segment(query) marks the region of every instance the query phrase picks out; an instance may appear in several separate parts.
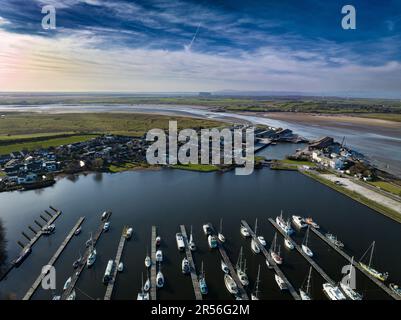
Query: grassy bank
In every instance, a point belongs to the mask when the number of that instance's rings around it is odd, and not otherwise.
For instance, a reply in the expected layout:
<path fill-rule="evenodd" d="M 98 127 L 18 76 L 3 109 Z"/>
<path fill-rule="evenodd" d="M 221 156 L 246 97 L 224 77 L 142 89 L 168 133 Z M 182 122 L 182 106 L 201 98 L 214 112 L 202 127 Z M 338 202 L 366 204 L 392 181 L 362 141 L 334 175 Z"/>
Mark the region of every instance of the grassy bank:
<path fill-rule="evenodd" d="M 282 159 L 284 160 L 274 160 L 270 167 L 271 169 L 276 170 L 289 170 L 294 171 L 298 170 L 299 166 L 304 166 L 315 167 L 315 165 L 313 162 L 305 161 L 299 161 L 287 159 Z"/>
<path fill-rule="evenodd" d="M 388 182 L 384 181 L 373 181 L 368 183 L 383 190 L 396 195 L 401 196 L 401 186 Z"/>
<path fill-rule="evenodd" d="M 376 211 L 381 213 L 390 218 L 396 221 L 401 223 L 401 214 L 389 208 L 367 198 L 356 192 L 351 191 L 328 180 L 323 178 L 320 176 L 309 171 L 300 170 L 301 173 L 341 193 L 349 197 L 358 202 L 363 204 Z"/>
<path fill-rule="evenodd" d="M 180 164 L 175 165 L 171 166 L 172 168 L 177 169 L 186 170 L 204 172 L 209 172 L 218 171 L 219 169 L 216 165 L 202 164 L 190 164 L 186 165 Z"/>
<path fill-rule="evenodd" d="M 118 164 L 113 164 L 108 167 L 110 168 L 108 168 L 111 173 L 117 173 L 122 172 L 135 170 L 140 169 L 146 169 L 151 168 L 151 166 L 146 164 L 132 163 L 126 162 L 128 163 Z"/>

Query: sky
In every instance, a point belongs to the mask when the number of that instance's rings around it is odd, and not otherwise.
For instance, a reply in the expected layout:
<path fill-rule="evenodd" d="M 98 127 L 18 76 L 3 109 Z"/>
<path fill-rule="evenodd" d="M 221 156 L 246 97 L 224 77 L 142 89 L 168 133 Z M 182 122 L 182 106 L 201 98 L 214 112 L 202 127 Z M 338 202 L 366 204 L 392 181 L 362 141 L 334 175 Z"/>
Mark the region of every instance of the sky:
<path fill-rule="evenodd" d="M 401 0 L 367 0 L 327 1 L 321 0 L 239 1 L 235 0 L 191 1 L 159 0 L 136 1 L 120 0 L 0 0 L 0 91 L 75 91 L 154 92 L 188 92 L 229 90 L 248 91 L 267 91 L 368 96 L 401 98 Z M 342 16 L 341 9 L 345 4 L 352 4 L 356 10 L 356 30 L 344 30 L 341 25 Z M 44 30 L 41 25 L 44 15 L 41 11 L 44 5 L 54 5 L 56 9 L 56 30 Z"/>

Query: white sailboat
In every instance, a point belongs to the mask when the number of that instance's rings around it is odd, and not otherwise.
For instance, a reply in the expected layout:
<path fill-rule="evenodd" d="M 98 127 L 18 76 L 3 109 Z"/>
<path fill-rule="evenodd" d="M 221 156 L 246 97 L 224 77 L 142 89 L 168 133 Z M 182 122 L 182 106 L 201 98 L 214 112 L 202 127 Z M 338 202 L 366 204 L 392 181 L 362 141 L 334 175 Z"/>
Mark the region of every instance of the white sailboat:
<path fill-rule="evenodd" d="M 223 272 L 227 274 L 229 273 L 229 269 L 226 263 L 222 260 L 221 261 L 221 268 Z"/>
<path fill-rule="evenodd" d="M 258 267 L 257 279 L 256 280 L 255 289 L 253 293 L 251 295 L 251 300 L 259 300 L 259 291 L 260 275 L 260 264 Z"/>
<path fill-rule="evenodd" d="M 288 288 L 286 283 L 285 282 L 279 275 L 275 274 L 275 280 L 281 291 L 282 290 L 287 290 Z"/>
<path fill-rule="evenodd" d="M 260 251 L 261 251 L 257 242 L 253 239 L 251 241 L 251 250 L 256 254 L 260 253 Z M 255 225 L 254 230 L 256 236 L 257 234 L 257 218 L 255 221 Z"/>
<path fill-rule="evenodd" d="M 143 276 L 143 272 L 142 275 L 142 280 L 141 287 L 141 291 L 137 296 L 137 300 L 149 300 L 149 293 L 144 291 Z"/>
<path fill-rule="evenodd" d="M 308 256 L 311 257 L 313 257 L 313 253 L 311 249 L 308 247 L 309 233 L 310 228 L 308 226 L 304 240 L 301 247 L 303 252 Z"/>
<path fill-rule="evenodd" d="M 205 274 L 203 266 L 203 262 L 202 260 L 201 269 L 201 270 L 199 278 L 199 284 L 200 290 L 202 295 L 206 295 L 208 292 L 208 288 L 206 282 Z"/>
<path fill-rule="evenodd" d="M 87 258 L 87 266 L 88 268 L 92 266 L 95 263 L 97 254 L 96 250 L 93 245 L 93 242 L 92 233 L 90 239 L 89 254 Z"/>
<path fill-rule="evenodd" d="M 336 286 L 331 285 L 333 284 L 328 283 L 324 283 L 323 286 L 323 291 L 330 300 L 346 300 L 346 298 L 339 288 Z"/>
<path fill-rule="evenodd" d="M 230 275 L 226 274 L 225 273 L 224 278 L 225 285 L 228 291 L 232 294 L 236 294 L 238 293 L 238 289 L 237 285 Z"/>
<path fill-rule="evenodd" d="M 162 288 L 164 285 L 165 280 L 164 277 L 163 273 L 161 271 L 161 265 L 159 261 L 159 270 L 156 277 L 156 284 L 158 288 Z"/>
<path fill-rule="evenodd" d="M 146 268 L 149 268 L 151 265 L 152 264 L 151 259 L 148 253 L 148 249 L 147 248 L 147 253 L 144 261 Z"/>
<path fill-rule="evenodd" d="M 372 262 L 375 245 L 375 241 L 374 241 L 361 258 L 359 263 L 362 268 L 371 275 L 376 278 L 382 281 L 386 281 L 389 275 L 387 272 L 383 273 L 378 271 L 371 266 Z M 363 259 L 370 249 L 371 249 L 370 259 L 369 260 L 369 264 L 367 265 L 362 262 Z"/>
<path fill-rule="evenodd" d="M 306 280 L 306 284 L 305 288 L 306 289 L 302 288 L 299 290 L 300 294 L 302 300 L 312 300 L 311 295 L 311 283 L 312 267 L 310 267 L 308 276 Z"/>
<path fill-rule="evenodd" d="M 276 218 L 276 222 L 279 227 L 288 235 L 290 235 L 294 232 L 292 228 L 289 220 L 287 221 L 284 220 L 282 210 L 279 217 L 278 215 Z"/>
<path fill-rule="evenodd" d="M 281 256 L 280 255 L 280 247 L 279 247 L 277 252 L 277 233 L 275 233 L 270 250 L 270 255 L 274 262 L 279 265 L 283 263 L 283 260 Z"/>
<path fill-rule="evenodd" d="M 346 282 L 341 281 L 340 284 L 340 288 L 342 291 L 349 299 L 354 300 L 362 300 L 363 298 L 363 296 L 359 293 L 354 290 L 351 286 L 352 277 L 352 273 L 353 269 L 354 269 L 353 264 L 354 257 L 352 257 L 350 265 L 351 265 L 350 271 L 348 276 L 346 280 L 345 279 Z"/>
<path fill-rule="evenodd" d="M 249 281 L 246 272 L 246 260 L 243 260 L 243 248 L 241 245 L 240 252 L 236 267 L 236 271 L 239 279 L 243 286 L 247 286 L 249 283 Z"/>
<path fill-rule="evenodd" d="M 222 232 L 222 224 L 223 220 L 221 217 L 220 222 L 220 227 L 218 235 L 219 240 L 223 243 L 227 240 L 226 239 Z"/>
<path fill-rule="evenodd" d="M 192 224 L 191 226 L 190 236 L 189 243 L 189 247 L 191 251 L 196 251 L 197 248 L 195 243 L 193 239 Z"/>

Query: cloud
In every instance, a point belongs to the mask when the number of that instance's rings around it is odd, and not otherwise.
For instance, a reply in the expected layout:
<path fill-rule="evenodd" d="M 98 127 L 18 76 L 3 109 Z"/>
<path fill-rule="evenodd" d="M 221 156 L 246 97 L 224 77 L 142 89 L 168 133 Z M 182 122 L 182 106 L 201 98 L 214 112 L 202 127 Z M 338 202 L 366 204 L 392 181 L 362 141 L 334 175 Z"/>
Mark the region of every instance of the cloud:
<path fill-rule="evenodd" d="M 0 16 L 0 27 L 10 24 L 10 21 Z"/>

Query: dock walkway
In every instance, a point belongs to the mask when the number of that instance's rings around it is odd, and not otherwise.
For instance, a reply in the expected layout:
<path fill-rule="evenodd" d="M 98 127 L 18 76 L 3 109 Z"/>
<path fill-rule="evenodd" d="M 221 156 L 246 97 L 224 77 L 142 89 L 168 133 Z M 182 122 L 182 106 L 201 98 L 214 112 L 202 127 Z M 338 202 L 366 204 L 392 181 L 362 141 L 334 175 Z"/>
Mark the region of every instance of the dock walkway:
<path fill-rule="evenodd" d="M 86 265 L 86 262 L 89 255 L 89 252 L 90 248 L 88 248 L 82 258 L 82 262 L 71 277 L 71 281 L 69 286 L 64 291 L 61 296 L 61 300 L 64 300 L 72 293 L 79 278 Z M 103 227 L 105 222 L 109 221 L 109 220 L 111 216 L 111 212 L 109 212 L 106 216 L 102 221 L 97 231 L 92 239 L 93 241 L 93 246 L 95 247 L 100 237 L 103 233 Z"/>
<path fill-rule="evenodd" d="M 241 220 L 242 225 L 247 229 L 253 239 L 258 245 L 261 251 L 270 264 L 274 269 L 276 273 L 286 284 L 289 292 L 293 297 L 296 300 L 301 300 L 301 298 L 290 282 L 278 266 L 271 257 L 267 250 L 266 249 L 260 242 L 256 235 L 245 220 Z"/>
<path fill-rule="evenodd" d="M 152 260 L 151 269 L 151 283 L 150 294 L 151 300 L 156 300 L 156 288 L 157 290 L 156 283 L 156 239 L 157 233 L 156 226 L 152 226 L 151 246 L 151 262 Z"/>
<path fill-rule="evenodd" d="M 358 262 L 354 260 L 347 254 L 342 250 L 336 246 L 325 237 L 321 232 L 314 228 L 311 228 L 311 231 L 315 233 L 316 235 L 333 249 L 350 263 L 352 262 L 354 267 L 358 269 L 360 271 L 368 278 L 395 300 L 401 300 L 401 297 L 394 293 L 390 288 L 386 286 L 386 284 L 377 279 L 371 275 L 364 269 L 362 268 Z"/>
<path fill-rule="evenodd" d="M 114 286 L 118 272 L 118 266 L 120 262 L 126 240 L 126 232 L 127 228 L 125 227 L 124 227 L 120 240 L 117 250 L 116 256 L 114 262 L 114 268 L 112 276 L 112 278 L 108 283 L 106 290 L 105 297 L 104 295 L 104 300 L 110 300 L 113 292 Z"/>
<path fill-rule="evenodd" d="M 335 281 L 332 280 L 326 273 L 312 258 L 305 254 L 305 253 L 300 246 L 291 239 L 291 237 L 286 234 L 277 224 L 272 218 L 268 218 L 269 222 L 280 232 L 283 237 L 289 240 L 293 243 L 295 248 L 305 259 L 322 277 L 325 281 L 333 285 L 335 285 Z"/>
<path fill-rule="evenodd" d="M 249 298 L 246 291 L 244 287 L 240 281 L 236 271 L 235 270 L 229 257 L 228 256 L 223 244 L 218 238 L 214 230 L 215 230 L 213 226 L 212 227 L 212 234 L 216 236 L 218 240 L 218 249 L 223 260 L 229 269 L 230 273 L 231 276 L 237 285 L 239 293 L 240 298 L 243 300 L 249 300 Z"/>
<path fill-rule="evenodd" d="M 186 255 L 188 260 L 190 264 L 191 278 L 194 290 L 195 298 L 197 300 L 202 300 L 202 295 L 200 291 L 199 283 L 195 265 L 192 255 L 192 253 L 189 247 L 189 243 L 185 227 L 184 225 L 181 225 L 180 228 L 184 239 Z"/>
<path fill-rule="evenodd" d="M 56 261 L 59 257 L 74 235 L 75 232 L 80 226 L 83 222 L 85 218 L 86 217 L 81 217 L 69 233 L 65 239 L 52 257 L 47 264 L 49 266 L 53 266 Z M 41 273 L 27 292 L 23 298 L 23 300 L 29 300 L 33 295 L 41 283 L 46 274 L 41 272 Z"/>

